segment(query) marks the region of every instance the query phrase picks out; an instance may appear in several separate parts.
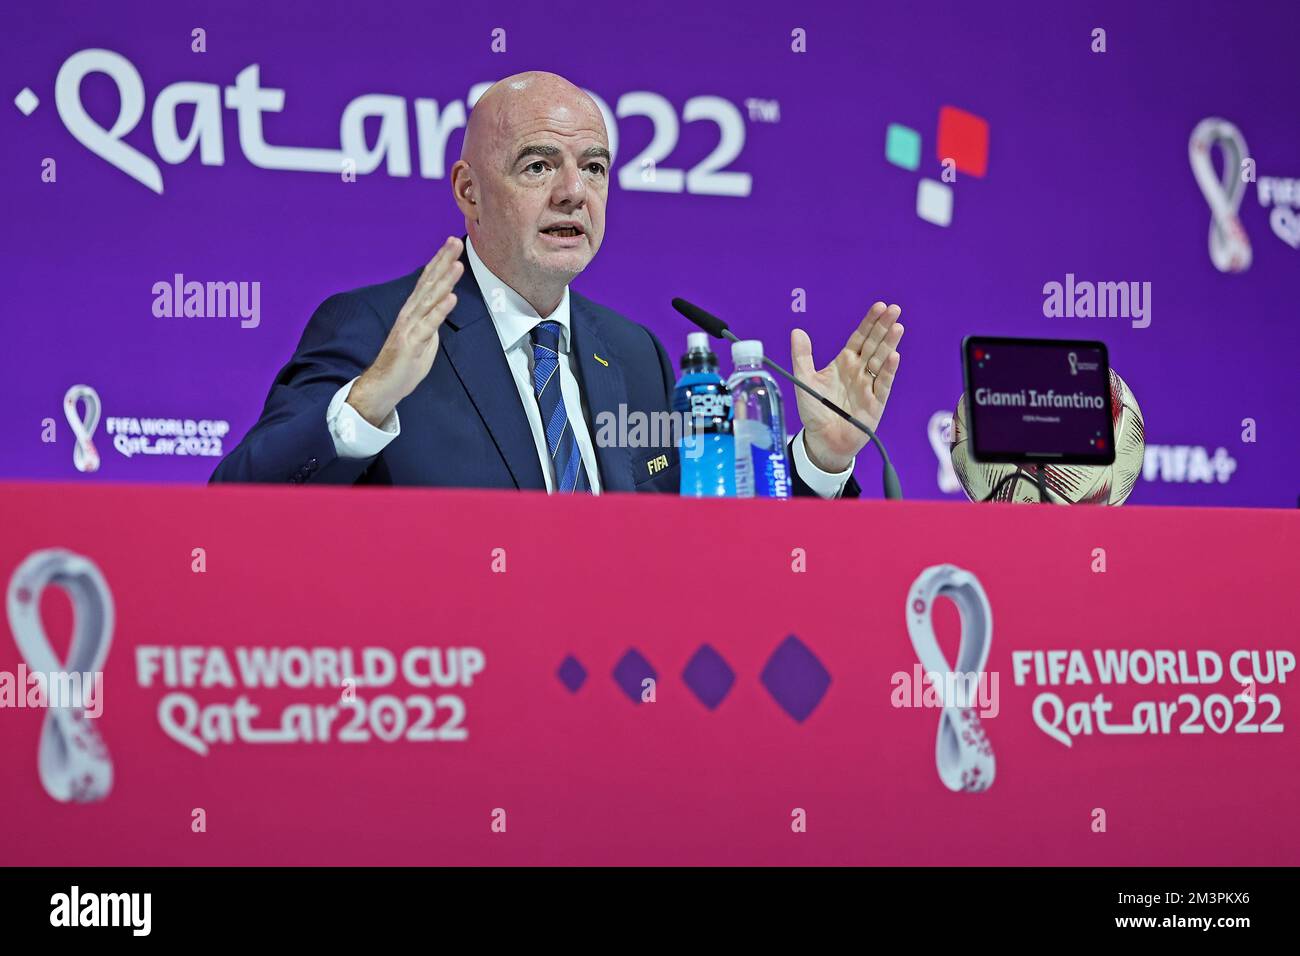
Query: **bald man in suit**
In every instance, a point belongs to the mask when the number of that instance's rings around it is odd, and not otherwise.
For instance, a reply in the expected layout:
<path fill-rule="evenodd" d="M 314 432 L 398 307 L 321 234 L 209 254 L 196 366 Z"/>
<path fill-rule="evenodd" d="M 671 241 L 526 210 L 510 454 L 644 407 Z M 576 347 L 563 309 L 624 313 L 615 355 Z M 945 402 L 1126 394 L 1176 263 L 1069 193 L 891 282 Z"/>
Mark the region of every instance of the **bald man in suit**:
<path fill-rule="evenodd" d="M 448 238 L 424 269 L 386 283 L 330 297 L 313 315 L 291 360 L 278 373 L 259 420 L 216 469 L 211 481 L 410 485 L 529 489 L 566 493 L 630 491 L 678 492 L 679 473 L 675 449 L 593 441 L 593 424 L 606 415 L 661 414 L 670 408 L 675 375 L 667 353 L 652 332 L 568 288 L 601 247 L 611 159 L 602 113 L 589 96 L 555 73 L 529 72 L 506 78 L 485 91 L 470 115 L 461 157 L 450 172 L 454 199 L 465 218 L 466 236 Z M 875 429 L 878 425 L 899 365 L 899 307 L 875 303 L 831 364 L 816 370 L 809 336 L 797 328 L 790 339 L 795 373 Z M 800 392 L 796 392 L 803 429 L 789 443 L 794 493 L 831 498 L 859 495 L 851 468 L 866 436 Z"/>

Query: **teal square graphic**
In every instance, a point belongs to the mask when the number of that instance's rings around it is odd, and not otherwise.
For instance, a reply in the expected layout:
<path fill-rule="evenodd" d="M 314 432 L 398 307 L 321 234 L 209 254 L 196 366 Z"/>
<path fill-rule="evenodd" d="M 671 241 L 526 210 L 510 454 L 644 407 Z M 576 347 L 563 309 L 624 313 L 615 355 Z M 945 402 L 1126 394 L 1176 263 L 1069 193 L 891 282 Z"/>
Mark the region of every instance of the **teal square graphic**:
<path fill-rule="evenodd" d="M 886 143 L 886 157 L 889 162 L 902 168 L 913 171 L 918 170 L 921 150 L 921 135 L 915 130 L 905 126 L 891 123 L 887 128 Z"/>

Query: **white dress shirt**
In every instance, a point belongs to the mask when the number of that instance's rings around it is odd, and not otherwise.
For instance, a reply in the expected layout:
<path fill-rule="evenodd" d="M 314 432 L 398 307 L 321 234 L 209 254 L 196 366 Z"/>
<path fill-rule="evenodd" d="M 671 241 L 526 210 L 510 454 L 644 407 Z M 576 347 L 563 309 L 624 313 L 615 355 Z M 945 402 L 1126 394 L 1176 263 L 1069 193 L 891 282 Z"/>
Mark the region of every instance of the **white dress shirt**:
<path fill-rule="evenodd" d="M 486 304 L 517 387 L 534 440 L 548 492 L 553 492 L 557 483 L 533 386 L 533 351 L 530 333 L 543 320 L 559 324 L 561 361 L 558 366 L 562 394 L 572 429 L 593 493 L 599 494 L 601 489 L 597 460 L 581 397 L 576 358 L 571 351 L 570 297 L 567 285 L 557 309 L 543 319 L 527 301 L 488 269 L 467 237 L 465 245 L 470 266 Z M 344 458 L 367 458 L 379 453 L 400 433 L 400 422 L 396 409 L 376 429 L 346 402 L 355 378 L 337 390 L 327 409 L 327 422 L 338 456 Z M 840 474 L 829 474 L 814 466 L 808 457 L 801 432 L 793 444 L 795 470 L 814 492 L 825 498 L 838 497 L 852 471 L 853 465 Z"/>

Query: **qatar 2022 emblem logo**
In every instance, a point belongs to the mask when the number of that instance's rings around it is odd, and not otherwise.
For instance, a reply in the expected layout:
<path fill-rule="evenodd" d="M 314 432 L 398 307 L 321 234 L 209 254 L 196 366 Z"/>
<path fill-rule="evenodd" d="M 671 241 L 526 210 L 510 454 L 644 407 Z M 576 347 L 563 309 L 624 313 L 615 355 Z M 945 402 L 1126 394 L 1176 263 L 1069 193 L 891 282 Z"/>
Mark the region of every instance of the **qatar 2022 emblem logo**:
<path fill-rule="evenodd" d="M 935 748 L 937 772 L 944 785 L 953 792 L 983 792 L 992 785 L 995 775 L 995 757 L 978 712 L 977 689 L 985 679 L 985 670 L 991 646 L 992 616 L 988 599 L 976 576 L 954 565 L 946 564 L 926 568 L 917 578 L 908 593 L 906 615 L 909 637 L 932 690 L 939 692 L 942 707 Z M 961 635 L 955 667 L 950 666 L 938 644 L 932 618 L 935 601 L 945 597 L 956 604 L 961 617 Z"/>
<path fill-rule="evenodd" d="M 100 459 L 92 439 L 101 417 L 102 405 L 96 390 L 88 385 L 78 384 L 68 389 L 63 400 L 64 412 L 73 432 L 76 442 L 73 451 L 73 462 L 78 471 L 92 474 L 100 468 Z M 84 411 L 78 411 L 78 402 L 84 404 Z"/>
<path fill-rule="evenodd" d="M 1211 261 L 1220 272 L 1235 273 L 1246 271 L 1251 265 L 1252 249 L 1238 214 L 1248 187 L 1247 179 L 1242 175 L 1242 162 L 1250 156 L 1244 137 L 1235 125 L 1221 118 L 1213 117 L 1202 120 L 1194 129 L 1189 140 L 1189 158 L 1195 179 L 1210 209 L 1209 250 Z M 1216 172 L 1213 159 L 1213 149 L 1218 146 L 1223 152 L 1225 163 L 1222 175 Z"/>
<path fill-rule="evenodd" d="M 44 675 L 48 686 L 60 678 L 102 674 L 114 628 L 114 602 L 103 574 L 92 560 L 64 549 L 48 549 L 31 553 L 11 576 L 7 593 L 7 611 L 11 632 L 30 673 Z M 50 797 L 61 802 L 89 803 L 107 798 L 113 784 L 113 765 L 107 749 L 95 725 L 97 718 L 87 713 L 85 696 L 78 700 L 55 700 L 51 694 L 39 739 L 37 761 L 40 782 Z M 40 601 L 42 592 L 51 585 L 65 590 L 73 606 L 74 630 L 66 662 L 60 663 L 41 621 Z M 102 711 L 102 682 L 97 682 L 101 692 L 95 708 Z"/>

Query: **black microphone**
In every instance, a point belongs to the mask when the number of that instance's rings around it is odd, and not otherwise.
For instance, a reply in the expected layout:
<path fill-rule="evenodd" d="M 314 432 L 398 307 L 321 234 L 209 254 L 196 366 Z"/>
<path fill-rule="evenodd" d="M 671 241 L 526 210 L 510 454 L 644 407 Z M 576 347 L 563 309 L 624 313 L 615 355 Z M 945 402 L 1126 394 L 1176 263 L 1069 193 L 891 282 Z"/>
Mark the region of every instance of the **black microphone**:
<path fill-rule="evenodd" d="M 899 479 L 885 448 L 873 430 L 771 360 L 765 354 L 763 360 L 766 365 L 816 399 L 824 406 L 865 433 L 869 439 L 869 444 L 874 444 L 882 458 L 883 468 L 882 480 L 884 498 L 891 500 L 903 500 Z M 673 298 L 672 303 L 674 309 L 713 337 L 736 342 L 740 340 L 721 319 L 681 298 Z"/>

